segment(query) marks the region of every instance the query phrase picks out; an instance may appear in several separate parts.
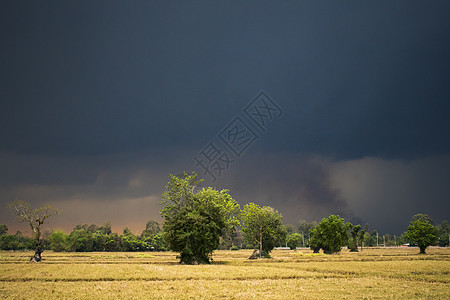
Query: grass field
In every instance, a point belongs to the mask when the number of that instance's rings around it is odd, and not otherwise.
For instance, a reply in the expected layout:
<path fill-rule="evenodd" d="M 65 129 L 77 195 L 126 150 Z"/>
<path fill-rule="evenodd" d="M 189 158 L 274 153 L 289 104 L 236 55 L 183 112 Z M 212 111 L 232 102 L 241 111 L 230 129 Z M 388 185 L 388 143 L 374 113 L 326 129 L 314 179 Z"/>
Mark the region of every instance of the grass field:
<path fill-rule="evenodd" d="M 343 250 L 341 254 L 335 255 L 314 254 L 308 249 L 294 251 L 282 250 L 273 250 L 271 259 L 247 260 L 252 251 L 247 250 L 235 251 L 216 251 L 214 255 L 214 263 L 210 265 L 187 266 L 178 264 L 175 253 L 166 252 L 148 253 L 62 253 L 44 252 L 42 263 L 29 263 L 32 252 L 0 252 L 0 297 L 8 299 L 149 299 L 211 299 L 215 298 L 236 299 L 421 299 L 450 299 L 450 248 L 430 248 L 427 255 L 418 255 L 418 248 L 389 248 L 387 249 L 366 249 L 362 252 L 354 253 Z"/>

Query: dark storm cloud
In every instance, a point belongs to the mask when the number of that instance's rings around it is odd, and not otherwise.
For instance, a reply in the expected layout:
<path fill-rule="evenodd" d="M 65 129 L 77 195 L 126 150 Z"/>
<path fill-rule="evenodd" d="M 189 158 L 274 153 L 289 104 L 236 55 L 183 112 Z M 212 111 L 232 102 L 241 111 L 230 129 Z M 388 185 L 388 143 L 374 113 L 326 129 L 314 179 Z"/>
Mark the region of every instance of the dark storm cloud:
<path fill-rule="evenodd" d="M 256 152 L 249 153 L 243 159 L 238 161 L 230 173 L 219 179 L 218 184 L 231 189 L 232 195 L 243 205 L 250 202 L 271 206 L 279 210 L 282 214 L 286 222 L 294 224 L 300 219 L 319 220 L 331 213 L 338 214 L 349 219 L 354 217 L 353 213 L 330 180 L 329 161 L 323 157 L 307 155 L 269 155 Z"/>
<path fill-rule="evenodd" d="M 440 201 L 449 193 L 436 175 L 442 173 L 433 159 L 445 157 L 450 151 L 450 84 L 450 39 L 450 1 L 306 2 L 147 2 L 42 2 L 6 2 L 0 11 L 0 34 L 2 41 L 0 77 L 0 169 L 1 202 L 22 196 L 35 203 L 49 199 L 71 208 L 73 220 L 83 215 L 74 203 L 86 207 L 85 197 L 95 211 L 111 197 L 118 203 L 141 203 L 142 199 L 158 199 L 169 174 L 190 170 L 193 165 L 192 158 L 232 120 L 262 88 L 283 108 L 285 113 L 236 165 L 221 181 L 245 200 L 276 206 L 292 223 L 296 216 L 317 218 L 331 212 L 371 220 L 362 206 L 369 205 L 350 191 L 359 190 L 361 198 L 368 197 L 377 185 L 364 183 L 365 189 L 353 187 L 351 174 L 361 166 L 354 161 L 373 160 L 374 164 L 387 164 L 386 169 L 395 173 L 397 162 L 426 160 L 428 177 L 435 179 Z M 420 186 L 419 194 L 425 194 L 430 187 L 418 184 L 423 178 L 405 182 L 404 189 Z M 137 188 L 138 176 L 153 178 L 146 188 Z M 396 201 L 389 197 L 399 213 L 404 199 Z M 365 176 L 376 176 L 376 170 L 371 163 Z M 387 184 L 377 187 L 384 192 L 392 188 Z M 338 181 L 334 175 L 343 173 L 345 181 Z M 402 221 L 408 217 L 412 209 L 404 213 Z M 399 225 L 393 221 L 383 220 L 388 224 Z M 103 213 L 98 219 L 109 217 Z"/>
<path fill-rule="evenodd" d="M 92 223 L 101 224 L 105 221 L 110 220 L 116 230 L 120 232 L 126 225 L 135 232 L 142 230 L 148 220 L 152 219 L 160 220 L 159 211 L 162 207 L 157 204 L 169 179 L 169 174 L 181 169 L 187 169 L 186 159 L 178 157 L 174 154 L 167 153 L 167 157 L 136 153 L 132 155 L 115 155 L 99 157 L 55 157 L 2 155 L 8 161 L 0 161 L 1 165 L 8 168 L 2 168 L 0 191 L 3 205 L 15 199 L 23 199 L 36 206 L 48 203 L 62 210 L 61 216 L 55 217 L 50 226 L 69 230 L 79 223 Z M 0 214 L 0 223 L 6 222 L 13 233 L 16 228 L 27 230 L 26 224 L 22 226 L 15 223 L 9 209 L 1 209 Z"/>
<path fill-rule="evenodd" d="M 449 30 L 447 14 L 448 2 L 380 2 L 376 4 L 348 3 L 282 3 L 260 2 L 251 4 L 195 2 L 177 4 L 147 3 L 139 6 L 120 3 L 115 5 L 54 3 L 22 5 L 11 3 L 3 11 L 2 98 L 4 102 L 1 128 L 2 149 L 8 151 L 51 153 L 94 154 L 137 151 L 143 148 L 150 149 L 155 146 L 182 145 L 192 146 L 214 132 L 205 124 L 225 122 L 229 114 L 262 88 L 279 98 L 289 113 L 284 126 L 286 134 L 280 136 L 279 148 L 349 157 L 367 155 L 398 156 L 408 152 L 412 156 L 449 151 L 448 133 L 449 89 L 445 79 L 449 77 Z"/>
<path fill-rule="evenodd" d="M 336 162 L 329 166 L 330 175 L 329 179 L 333 186 L 353 209 L 361 219 L 383 232 L 400 233 L 406 229 L 410 219 L 414 214 L 421 213 L 429 214 L 438 225 L 443 219 L 448 219 L 450 187 L 448 183 L 450 176 L 450 156 L 446 155 L 413 160 L 385 160 L 377 158 L 366 157 L 361 159 Z"/>

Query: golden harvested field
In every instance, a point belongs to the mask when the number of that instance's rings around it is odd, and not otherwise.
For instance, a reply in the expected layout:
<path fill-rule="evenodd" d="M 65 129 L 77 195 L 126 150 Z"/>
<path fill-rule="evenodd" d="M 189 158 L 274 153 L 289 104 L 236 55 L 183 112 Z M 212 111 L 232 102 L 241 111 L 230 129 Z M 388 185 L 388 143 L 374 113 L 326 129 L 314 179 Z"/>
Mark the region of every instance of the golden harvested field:
<path fill-rule="evenodd" d="M 8 299 L 151 299 L 211 299 L 215 298 L 236 299 L 415 299 L 450 299 L 450 248 L 435 248 L 427 249 L 428 255 L 418 255 L 418 248 L 388 248 L 386 249 L 366 249 L 362 252 L 354 253 L 343 250 L 341 254 L 335 255 L 314 254 L 308 249 L 294 251 L 282 250 L 273 250 L 271 259 L 247 260 L 252 251 L 248 250 L 232 251 L 215 251 L 214 263 L 210 265 L 187 266 L 178 264 L 175 253 L 168 252 L 142 253 L 63 253 L 43 252 L 43 263 L 28 263 L 31 252 L 0 252 L 0 297 Z"/>

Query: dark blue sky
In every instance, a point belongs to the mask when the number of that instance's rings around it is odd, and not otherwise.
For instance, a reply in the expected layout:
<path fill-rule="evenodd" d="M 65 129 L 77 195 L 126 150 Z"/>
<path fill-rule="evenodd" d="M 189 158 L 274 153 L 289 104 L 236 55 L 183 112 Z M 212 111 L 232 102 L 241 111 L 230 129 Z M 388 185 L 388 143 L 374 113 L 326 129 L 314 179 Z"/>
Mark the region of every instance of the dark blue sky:
<path fill-rule="evenodd" d="M 289 1 L 160 1 L 106 2 L 12 1 L 3 3 L 0 12 L 0 34 L 2 42 L 0 61 L 0 95 L 2 102 L 0 114 L 0 198 L 5 202 L 18 198 L 38 204 L 46 200 L 65 211 L 51 226 L 68 228 L 79 223 L 101 223 L 108 219 L 119 229 L 127 225 L 138 232 L 148 219 L 157 218 L 160 207 L 156 204 L 170 173 L 194 170 L 193 158 L 237 116 L 245 117 L 242 109 L 263 89 L 283 110 L 283 115 L 269 123 L 268 129 L 213 185 L 229 188 L 241 205 L 250 201 L 273 206 L 284 214 L 286 222 L 295 223 L 299 218 L 318 219 L 337 212 L 350 219 L 368 223 L 381 230 L 399 232 L 404 230 L 411 215 L 418 212 L 428 213 L 438 221 L 448 217 L 450 192 L 450 1 L 379 1 L 375 2 Z M 0 217 L 13 226 L 11 219 L 3 209 Z"/>

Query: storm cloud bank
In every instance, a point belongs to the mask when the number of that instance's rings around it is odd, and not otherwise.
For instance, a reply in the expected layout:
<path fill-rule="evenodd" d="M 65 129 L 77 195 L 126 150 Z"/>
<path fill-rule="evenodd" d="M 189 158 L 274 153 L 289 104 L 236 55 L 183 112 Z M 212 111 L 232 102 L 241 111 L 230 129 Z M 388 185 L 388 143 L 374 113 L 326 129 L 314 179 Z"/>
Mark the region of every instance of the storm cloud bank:
<path fill-rule="evenodd" d="M 312 154 L 260 153 L 256 151 L 249 151 L 215 182 L 207 181 L 202 185 L 230 189 L 232 195 L 242 206 L 250 202 L 271 206 L 280 211 L 286 223 L 296 224 L 299 219 L 318 220 L 331 214 L 337 214 L 354 223 L 366 223 L 382 232 L 400 233 L 405 230 L 410 217 L 416 213 L 428 213 L 438 222 L 448 217 L 449 205 L 447 200 L 450 190 L 448 183 L 450 176 L 450 155 L 413 160 L 387 160 L 370 157 L 353 160 L 336 160 Z M 159 211 L 162 207 L 158 203 L 169 179 L 169 173 L 175 174 L 179 170 L 191 171 L 191 159 L 186 151 L 186 159 L 172 158 L 172 162 L 159 166 L 158 159 L 142 155 L 111 157 L 100 162 L 87 158 L 75 160 L 71 159 L 33 158 L 34 162 L 41 161 L 34 166 L 28 165 L 15 171 L 21 173 L 33 173 L 43 169 L 41 165 L 52 166 L 46 174 L 50 174 L 50 169 L 56 175 L 51 178 L 43 177 L 41 182 L 12 182 L 0 186 L 0 191 L 5 199 L 26 199 L 36 205 L 49 203 L 62 210 L 62 215 L 53 218 L 48 228 L 59 228 L 70 230 L 77 224 L 92 223 L 101 224 L 106 221 L 111 220 L 114 230 L 119 232 L 127 226 L 135 233 L 140 233 L 149 219 L 160 220 Z M 19 228 L 26 233 L 27 228 L 16 224 L 7 210 L 0 211 L 0 218 L 13 230 Z M 68 172 L 72 178 L 60 179 Z M 16 161 L 24 161 L 25 157 L 17 157 Z M 8 162 L 14 162 L 14 158 L 9 157 Z"/>
<path fill-rule="evenodd" d="M 448 217 L 450 134 L 450 32 L 450 1 L 303 2 L 239 1 L 154 2 L 20 2 L 9 1 L 0 12 L 2 47 L 0 76 L 2 105 L 0 112 L 0 201 L 4 204 L 17 198 L 37 204 L 48 202 L 64 210 L 48 225 L 68 229 L 79 223 L 102 223 L 109 219 L 117 232 L 127 225 L 135 232 L 142 230 L 147 219 L 158 219 L 158 201 L 171 174 L 195 170 L 194 156 L 213 140 L 238 116 L 246 122 L 244 109 L 262 89 L 284 110 L 282 115 L 262 132 L 255 128 L 258 138 L 216 181 L 209 184 L 228 189 L 242 205 L 249 202 L 272 206 L 283 214 L 287 223 L 296 223 L 298 219 L 317 220 L 331 213 L 339 214 L 354 222 L 366 222 L 381 231 L 401 232 L 414 212 L 428 213 L 438 221 Z M 6 209 L 0 209 L 0 221 L 14 230 L 17 226 Z"/>

